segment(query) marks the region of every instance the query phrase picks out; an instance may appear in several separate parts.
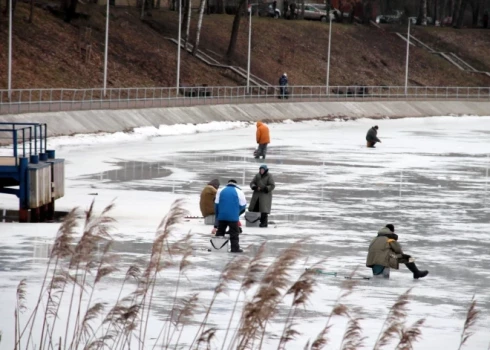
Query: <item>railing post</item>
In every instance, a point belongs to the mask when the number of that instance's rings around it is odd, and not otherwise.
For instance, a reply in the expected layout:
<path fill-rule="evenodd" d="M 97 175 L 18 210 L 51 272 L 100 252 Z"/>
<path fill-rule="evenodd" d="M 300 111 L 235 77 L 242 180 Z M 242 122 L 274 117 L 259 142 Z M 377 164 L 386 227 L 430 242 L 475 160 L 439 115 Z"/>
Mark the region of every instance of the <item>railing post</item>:
<path fill-rule="evenodd" d="M 13 135 L 13 154 L 16 161 L 16 166 L 17 164 L 18 153 L 17 150 L 17 131 L 13 125 L 13 131 L 12 129 Z"/>
<path fill-rule="evenodd" d="M 22 128 L 22 136 L 23 152 L 23 157 L 25 157 L 25 128 Z M 18 165 L 17 162 L 17 158 L 16 161 L 16 165 Z"/>

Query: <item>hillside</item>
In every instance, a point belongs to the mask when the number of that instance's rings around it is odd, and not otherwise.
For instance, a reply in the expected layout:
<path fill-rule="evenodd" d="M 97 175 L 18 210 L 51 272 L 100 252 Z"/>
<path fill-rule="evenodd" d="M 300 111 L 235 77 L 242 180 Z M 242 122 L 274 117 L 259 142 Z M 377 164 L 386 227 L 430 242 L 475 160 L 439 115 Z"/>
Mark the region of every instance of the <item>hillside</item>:
<path fill-rule="evenodd" d="M 80 6 L 79 11 L 90 15 L 89 19 L 77 19 L 71 24 L 67 24 L 47 10 L 36 7 L 33 24 L 27 24 L 28 4 L 18 3 L 14 24 L 14 59 L 13 88 L 52 87 L 86 88 L 102 86 L 105 17 L 104 8 L 95 6 Z M 177 14 L 166 10 L 156 11 L 142 23 L 139 18 L 139 10 L 132 8 L 111 8 L 111 19 L 108 83 L 110 87 L 175 86 L 177 46 L 169 41 L 165 37 L 177 37 Z M 319 22 L 275 20 L 267 18 L 253 17 L 252 73 L 274 84 L 283 72 L 287 72 L 291 85 L 320 85 L 325 83 L 328 25 Z M 334 23 L 333 30 L 330 85 L 403 85 L 405 73 L 405 42 L 393 34 L 391 28 L 380 28 Z M 421 48 L 412 47 L 410 57 L 410 84 L 424 86 L 490 86 L 490 77 L 460 71 L 449 63 Z M 490 70 L 490 31 L 466 30 L 457 31 L 445 28 L 417 28 L 415 32 L 421 39 L 456 46 L 461 57 L 468 58 L 479 69 Z M 187 53 L 182 52 L 181 81 L 186 84 L 243 85 L 244 81 L 224 70 L 210 67 Z M 208 15 L 204 17 L 200 49 L 224 63 L 233 17 L 225 15 Z M 6 87 L 7 38 L 7 20 L 2 15 L 0 25 L 0 88 Z M 231 63 L 246 67 L 248 28 L 247 20 L 243 19 L 238 39 L 237 52 Z M 92 56 L 87 64 L 78 48 L 79 34 L 87 25 L 91 27 Z M 193 12 L 190 41 L 194 40 L 197 13 Z"/>

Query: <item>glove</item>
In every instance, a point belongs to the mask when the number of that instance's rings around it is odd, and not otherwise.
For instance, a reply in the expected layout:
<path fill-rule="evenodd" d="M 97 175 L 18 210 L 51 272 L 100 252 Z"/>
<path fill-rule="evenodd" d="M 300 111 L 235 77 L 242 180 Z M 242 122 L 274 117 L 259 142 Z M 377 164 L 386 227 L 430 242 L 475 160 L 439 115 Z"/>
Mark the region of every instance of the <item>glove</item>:
<path fill-rule="evenodd" d="M 255 185 L 251 186 L 251 189 L 254 191 L 258 190 L 257 189 L 257 185 L 253 184 Z"/>
<path fill-rule="evenodd" d="M 263 192 L 267 194 L 269 191 L 267 187 L 264 187 L 262 190 Z"/>
<path fill-rule="evenodd" d="M 402 254 L 403 259 L 409 260 L 411 257 L 410 255 L 406 254 Z"/>

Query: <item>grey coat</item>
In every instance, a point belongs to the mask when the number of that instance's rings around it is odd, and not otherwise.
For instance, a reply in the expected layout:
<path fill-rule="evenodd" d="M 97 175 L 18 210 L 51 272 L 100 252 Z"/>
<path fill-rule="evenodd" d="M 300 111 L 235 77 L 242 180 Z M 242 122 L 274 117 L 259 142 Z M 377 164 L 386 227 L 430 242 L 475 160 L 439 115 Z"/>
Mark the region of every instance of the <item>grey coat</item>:
<path fill-rule="evenodd" d="M 254 211 L 257 202 L 258 200 L 259 206 L 259 212 L 268 214 L 271 212 L 272 200 L 272 192 L 275 187 L 275 183 L 272 175 L 268 172 L 263 175 L 259 173 L 255 175 L 254 179 L 251 181 L 250 186 L 252 190 L 256 187 L 262 189 L 259 191 L 255 189 L 249 206 L 249 211 Z M 267 194 L 262 190 L 267 187 Z"/>
<path fill-rule="evenodd" d="M 371 142 L 380 142 L 379 138 L 377 136 L 377 130 L 373 127 L 369 129 L 366 136 L 366 141 Z"/>

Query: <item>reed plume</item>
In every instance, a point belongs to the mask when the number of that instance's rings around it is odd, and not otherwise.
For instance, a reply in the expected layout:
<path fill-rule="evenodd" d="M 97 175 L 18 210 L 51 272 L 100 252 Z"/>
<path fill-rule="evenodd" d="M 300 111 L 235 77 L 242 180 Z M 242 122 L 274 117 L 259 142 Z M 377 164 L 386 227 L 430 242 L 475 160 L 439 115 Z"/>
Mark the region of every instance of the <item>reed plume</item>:
<path fill-rule="evenodd" d="M 479 311 L 476 308 L 476 304 L 475 295 L 473 295 L 472 300 L 469 307 L 467 311 L 466 317 L 463 329 L 460 340 L 460 344 L 459 345 L 458 350 L 460 350 L 466 342 L 473 334 L 472 328 L 473 328 L 478 318 Z"/>

